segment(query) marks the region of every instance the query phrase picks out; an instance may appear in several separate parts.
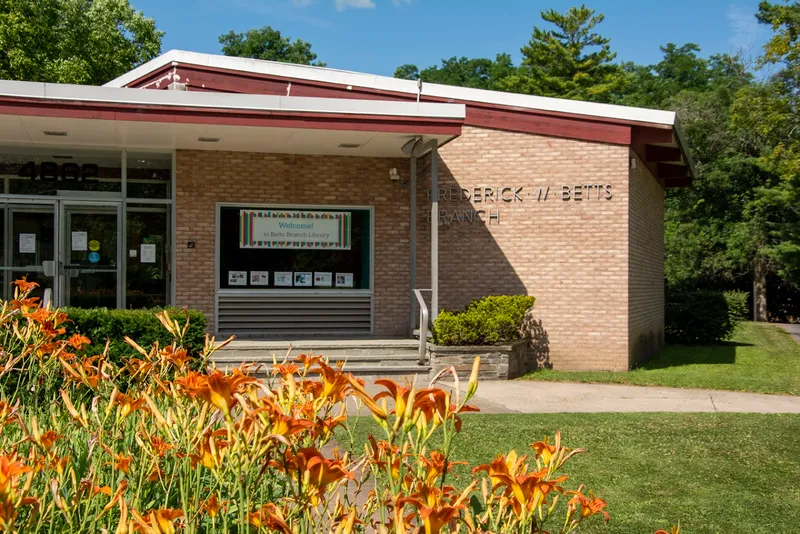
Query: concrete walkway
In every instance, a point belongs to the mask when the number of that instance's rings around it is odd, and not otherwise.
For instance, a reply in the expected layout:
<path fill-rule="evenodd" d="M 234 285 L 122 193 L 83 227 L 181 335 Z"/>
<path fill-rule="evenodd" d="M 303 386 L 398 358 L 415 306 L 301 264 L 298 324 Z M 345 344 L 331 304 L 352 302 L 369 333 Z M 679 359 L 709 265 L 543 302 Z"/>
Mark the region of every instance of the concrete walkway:
<path fill-rule="evenodd" d="M 484 381 L 479 384 L 477 395 L 469 402 L 485 413 L 491 414 L 506 413 L 630 412 L 731 412 L 754 413 L 800 413 L 800 396 L 771 395 L 730 391 L 581 383 L 524 381 Z M 367 389 L 371 396 L 384 389 L 368 382 Z M 450 382 L 442 381 L 439 386 L 451 386 Z M 348 412 L 355 413 L 355 406 L 348 406 Z M 461 382 L 462 391 L 466 389 L 466 382 Z M 417 383 L 418 387 L 424 387 L 428 384 Z"/>
<path fill-rule="evenodd" d="M 779 326 L 788 332 L 794 339 L 796 341 L 800 344 L 800 324 L 788 324 L 784 323 L 776 325 Z"/>
<path fill-rule="evenodd" d="M 479 384 L 478 392 L 472 403 L 478 406 L 485 413 L 547 413 L 570 412 L 739 412 L 762 413 L 800 413 L 800 396 L 770 395 L 729 391 L 580 383 L 523 381 L 484 381 Z"/>

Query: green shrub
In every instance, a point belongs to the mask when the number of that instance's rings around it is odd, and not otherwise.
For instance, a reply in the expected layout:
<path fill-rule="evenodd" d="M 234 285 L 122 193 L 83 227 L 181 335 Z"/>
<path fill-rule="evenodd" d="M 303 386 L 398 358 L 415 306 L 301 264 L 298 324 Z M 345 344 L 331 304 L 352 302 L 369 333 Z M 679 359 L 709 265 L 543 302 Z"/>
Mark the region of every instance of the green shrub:
<path fill-rule="evenodd" d="M 118 362 L 137 354 L 122 338 L 128 336 L 143 347 L 150 347 L 156 341 L 162 346 L 173 343 L 172 337 L 158 320 L 156 313 L 161 309 L 146 309 L 126 310 L 99 308 L 84 309 L 78 308 L 66 308 L 70 321 L 66 325 L 68 336 L 74 333 L 80 333 L 88 337 L 92 342 L 91 350 L 99 354 L 103 349 L 107 339 L 111 340 L 109 348 L 109 359 Z M 170 317 L 178 321 L 180 325 L 184 324 L 188 312 L 190 324 L 183 346 L 193 355 L 203 348 L 206 326 L 205 316 L 202 312 L 195 310 L 186 310 L 175 308 L 167 308 Z"/>
<path fill-rule="evenodd" d="M 698 345 L 715 343 L 729 338 L 737 324 L 746 317 L 748 294 L 740 291 L 723 292 L 706 290 L 698 291 L 668 291 L 666 296 L 665 319 L 665 336 L 668 342 L 682 344 Z"/>
<path fill-rule="evenodd" d="M 723 293 L 727 304 L 729 316 L 734 325 L 748 318 L 749 310 L 749 301 L 750 295 L 748 292 L 740 291 L 727 291 Z"/>
<path fill-rule="evenodd" d="M 492 296 L 471 302 L 465 309 L 455 312 L 442 311 L 434 323 L 433 332 L 434 343 L 445 346 L 464 345 L 487 345 L 515 341 L 521 338 L 521 329 L 523 320 L 528 310 L 534 306 L 535 297 L 519 295 L 520 296 Z"/>

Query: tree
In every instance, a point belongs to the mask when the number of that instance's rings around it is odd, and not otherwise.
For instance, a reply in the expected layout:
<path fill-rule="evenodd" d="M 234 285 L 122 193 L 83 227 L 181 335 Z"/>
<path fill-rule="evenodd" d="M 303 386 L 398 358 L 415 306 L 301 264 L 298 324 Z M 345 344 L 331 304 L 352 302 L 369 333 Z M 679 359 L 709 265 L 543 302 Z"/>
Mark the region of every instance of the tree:
<path fill-rule="evenodd" d="M 521 49 L 523 57 L 522 64 L 516 73 L 506 77 L 498 86 L 503 90 L 536 95 L 605 102 L 612 100 L 612 95 L 622 87 L 625 79 L 621 66 L 612 62 L 617 55 L 610 50 L 610 40 L 592 30 L 604 20 L 604 16 L 583 5 L 577 8 L 573 7 L 563 14 L 550 10 L 541 13 L 542 18 L 556 27 L 548 31 L 535 26 L 530 42 Z"/>
<path fill-rule="evenodd" d="M 156 29 L 154 20 L 131 7 L 128 0 L 0 0 L 0 78 L 33 81 L 85 84 L 102 84 L 157 56 L 160 52 L 163 32 Z"/>
<path fill-rule="evenodd" d="M 510 54 L 498 54 L 495 61 L 485 58 L 481 58 L 453 57 L 449 59 L 443 59 L 440 66 L 431 66 L 420 71 L 416 65 L 406 64 L 397 68 L 394 74 L 396 78 L 416 80 L 420 79 L 426 82 L 457 86 L 485 89 L 496 89 L 499 82 L 515 70 Z"/>
<path fill-rule="evenodd" d="M 219 41 L 222 46 L 222 51 L 225 55 L 306 65 L 311 65 L 325 67 L 326 63 L 317 60 L 317 54 L 311 50 L 311 44 L 301 39 L 292 40 L 290 37 L 281 35 L 280 31 L 276 30 L 269 26 L 265 26 L 259 29 L 252 29 L 244 33 L 236 33 L 232 31 L 219 37 Z"/>
<path fill-rule="evenodd" d="M 733 122 L 753 149 L 759 153 L 761 166 L 778 176 L 775 182 L 758 188 L 754 199 L 748 206 L 751 216 L 747 243 L 753 250 L 752 262 L 757 319 L 766 319 L 767 301 L 767 276 L 771 274 L 796 285 L 800 282 L 800 118 L 797 113 L 800 102 L 800 1 L 777 4 L 762 0 L 757 15 L 759 22 L 772 26 L 773 35 L 765 46 L 763 55 L 759 60 L 759 67 L 770 65 L 777 66 L 780 70 L 764 83 L 742 90 L 737 97 L 734 107 Z"/>

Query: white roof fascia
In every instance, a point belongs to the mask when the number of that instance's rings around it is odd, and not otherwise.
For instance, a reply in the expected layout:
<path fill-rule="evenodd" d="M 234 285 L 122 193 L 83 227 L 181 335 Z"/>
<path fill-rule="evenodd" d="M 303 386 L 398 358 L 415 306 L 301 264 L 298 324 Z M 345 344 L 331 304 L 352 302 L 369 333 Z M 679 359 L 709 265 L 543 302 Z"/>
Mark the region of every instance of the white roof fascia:
<path fill-rule="evenodd" d="M 382 91 L 389 91 L 414 95 L 419 93 L 416 81 L 327 68 L 191 52 L 172 50 L 107 83 L 105 87 L 121 87 L 168 64 L 187 64 L 290 78 Z M 537 96 L 427 83 L 423 83 L 421 95 L 440 98 L 491 104 L 545 111 L 565 113 L 675 127 L 676 112 Z"/>
<path fill-rule="evenodd" d="M 146 90 L 105 86 L 101 87 L 91 86 L 0 80 L 0 95 L 10 97 L 119 104 L 225 109 L 235 110 L 362 115 L 464 120 L 467 111 L 463 104 L 453 104 L 326 98 L 290 97 L 283 96 L 160 90 Z"/>

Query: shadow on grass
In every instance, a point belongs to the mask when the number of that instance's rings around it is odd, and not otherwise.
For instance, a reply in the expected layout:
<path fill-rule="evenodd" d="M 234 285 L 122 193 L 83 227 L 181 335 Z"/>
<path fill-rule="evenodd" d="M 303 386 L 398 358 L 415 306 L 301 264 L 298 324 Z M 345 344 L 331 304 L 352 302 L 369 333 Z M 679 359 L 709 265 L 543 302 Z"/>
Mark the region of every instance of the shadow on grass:
<path fill-rule="evenodd" d="M 672 345 L 667 345 L 649 360 L 637 368 L 644 369 L 662 369 L 687 365 L 706 364 L 712 365 L 725 364 L 734 364 L 736 360 L 736 352 L 739 347 L 753 346 L 753 344 L 730 341 L 726 341 L 718 344 L 706 346 Z"/>

